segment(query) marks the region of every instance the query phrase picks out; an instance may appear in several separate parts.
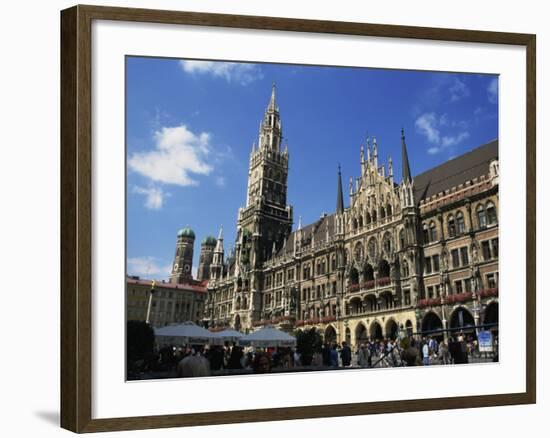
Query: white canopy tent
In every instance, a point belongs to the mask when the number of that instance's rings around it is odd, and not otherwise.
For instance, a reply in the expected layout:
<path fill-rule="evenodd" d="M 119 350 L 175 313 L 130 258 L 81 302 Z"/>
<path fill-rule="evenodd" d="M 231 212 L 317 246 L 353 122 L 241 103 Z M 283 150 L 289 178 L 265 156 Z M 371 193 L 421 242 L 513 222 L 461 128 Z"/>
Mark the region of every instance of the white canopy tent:
<path fill-rule="evenodd" d="M 238 331 L 230 329 L 226 329 L 226 330 L 221 331 L 214 334 L 223 342 L 227 341 L 234 342 L 238 342 L 241 338 L 245 336 L 244 334 Z"/>
<path fill-rule="evenodd" d="M 158 343 L 177 344 L 208 344 L 218 339 L 215 333 L 213 333 L 191 322 L 186 322 L 179 324 L 173 324 L 160 328 L 154 330 Z"/>
<path fill-rule="evenodd" d="M 296 345 L 296 338 L 287 333 L 269 326 L 268 326 L 242 337 L 239 340 L 239 344 L 243 346 L 264 347 L 262 348 L 273 347 L 292 347 Z"/>

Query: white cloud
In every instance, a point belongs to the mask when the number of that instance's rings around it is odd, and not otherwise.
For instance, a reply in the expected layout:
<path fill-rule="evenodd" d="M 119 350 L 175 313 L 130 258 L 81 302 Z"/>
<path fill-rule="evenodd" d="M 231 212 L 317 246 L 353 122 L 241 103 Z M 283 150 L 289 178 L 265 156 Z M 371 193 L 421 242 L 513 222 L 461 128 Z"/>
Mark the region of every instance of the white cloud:
<path fill-rule="evenodd" d="M 491 80 L 487 89 L 489 102 L 494 104 L 498 103 L 498 91 L 499 93 L 498 84 L 498 78 L 495 78 Z"/>
<path fill-rule="evenodd" d="M 465 131 L 464 131 L 452 136 L 443 136 L 442 138 L 441 145 L 444 149 L 445 148 L 457 145 L 458 144 L 469 137 L 469 133 Z"/>
<path fill-rule="evenodd" d="M 438 128 L 439 123 L 435 113 L 425 113 L 418 117 L 415 124 L 417 131 L 426 136 L 429 142 L 438 144 L 440 141 L 440 132 Z"/>
<path fill-rule="evenodd" d="M 244 63 L 234 63 L 214 61 L 205 61 L 181 60 L 179 64 L 186 73 L 195 74 L 209 74 L 215 77 L 223 78 L 230 83 L 234 82 L 243 85 L 247 85 L 256 80 L 263 78 L 262 70 L 257 65 Z"/>
<path fill-rule="evenodd" d="M 221 176 L 219 176 L 215 178 L 215 184 L 220 187 L 225 187 L 226 185 L 226 181 L 225 177 Z"/>
<path fill-rule="evenodd" d="M 451 93 L 451 101 L 454 102 L 462 99 L 470 95 L 470 91 L 465 82 L 456 77 L 455 77 L 452 84 L 449 88 L 449 92 Z"/>
<path fill-rule="evenodd" d="M 209 175 L 214 168 L 208 161 L 208 157 L 211 153 L 210 134 L 206 133 L 194 134 L 184 125 L 173 127 L 163 127 L 154 133 L 155 149 L 151 151 L 135 153 L 128 159 L 129 168 L 154 182 L 184 186 L 198 185 L 198 181 L 192 177 L 192 174 L 201 175 Z"/>
<path fill-rule="evenodd" d="M 157 258 L 149 256 L 144 257 L 133 257 L 127 259 L 127 275 L 135 275 L 146 278 L 159 277 L 167 277 L 171 272 L 171 264 L 162 266 L 159 262 Z"/>
<path fill-rule="evenodd" d="M 469 132 L 465 130 L 467 127 L 467 122 L 462 122 L 450 121 L 446 114 L 439 116 L 433 112 L 423 114 L 416 119 L 415 124 L 416 129 L 421 135 L 425 136 L 427 140 L 431 145 L 427 150 L 428 154 L 433 155 L 441 152 L 446 149 L 457 145 L 469 137 Z M 460 132 L 453 134 L 447 134 L 443 135 L 441 131 L 443 126 L 444 129 L 453 129 L 461 128 Z"/>
<path fill-rule="evenodd" d="M 149 209 L 157 210 L 162 208 L 164 200 L 167 197 L 171 194 L 164 192 L 161 188 L 157 187 L 144 188 L 138 186 L 134 186 L 132 192 L 138 194 L 145 195 L 145 207 Z"/>

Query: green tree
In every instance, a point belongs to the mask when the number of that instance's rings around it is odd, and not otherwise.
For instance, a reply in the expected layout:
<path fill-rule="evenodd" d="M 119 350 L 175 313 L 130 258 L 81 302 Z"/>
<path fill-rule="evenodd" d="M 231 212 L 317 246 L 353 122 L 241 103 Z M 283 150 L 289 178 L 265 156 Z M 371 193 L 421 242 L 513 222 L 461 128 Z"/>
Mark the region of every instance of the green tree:
<path fill-rule="evenodd" d="M 143 321 L 127 321 L 127 362 L 130 363 L 145 358 L 147 354 L 152 353 L 154 345 L 154 340 L 155 338 L 153 329 L 149 324 Z"/>
<path fill-rule="evenodd" d="M 295 334 L 297 342 L 296 350 L 300 354 L 301 360 L 302 365 L 311 365 L 314 353 L 320 351 L 322 347 L 323 341 L 322 335 L 314 328 L 306 330 L 298 330 Z"/>

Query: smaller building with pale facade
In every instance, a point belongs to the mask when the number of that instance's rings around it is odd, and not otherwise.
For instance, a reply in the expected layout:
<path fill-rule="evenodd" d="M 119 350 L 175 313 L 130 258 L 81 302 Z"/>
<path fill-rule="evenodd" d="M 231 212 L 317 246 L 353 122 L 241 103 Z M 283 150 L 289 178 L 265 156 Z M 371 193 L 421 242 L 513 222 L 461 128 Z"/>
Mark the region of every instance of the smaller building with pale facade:
<path fill-rule="evenodd" d="M 203 317 L 206 294 L 206 287 L 198 281 L 189 280 L 185 283 L 168 282 L 143 279 L 135 276 L 127 277 L 126 294 L 126 317 L 127 321 L 133 320 L 138 321 L 147 321 L 154 327 L 162 327 L 174 323 L 179 323 L 189 321 L 200 323 Z"/>

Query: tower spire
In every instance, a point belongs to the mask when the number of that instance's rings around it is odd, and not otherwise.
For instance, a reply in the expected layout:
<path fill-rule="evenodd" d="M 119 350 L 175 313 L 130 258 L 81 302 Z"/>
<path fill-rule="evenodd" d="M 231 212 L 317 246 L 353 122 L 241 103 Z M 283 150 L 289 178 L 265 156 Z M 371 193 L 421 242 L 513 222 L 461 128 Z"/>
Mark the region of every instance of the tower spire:
<path fill-rule="evenodd" d="M 337 193 L 337 199 L 336 212 L 339 214 L 343 213 L 344 209 L 343 198 L 342 184 L 341 177 L 341 172 L 340 163 L 338 166 L 338 172 Z"/>
<path fill-rule="evenodd" d="M 402 177 L 403 181 L 407 181 L 407 182 L 411 181 L 411 175 L 409 162 L 406 144 L 405 139 L 404 129 L 402 128 L 401 132 L 402 150 Z"/>
<path fill-rule="evenodd" d="M 272 91 L 270 101 L 268 106 L 268 110 L 272 110 L 272 111 L 276 110 L 276 87 L 275 82 L 273 82 L 272 87 Z"/>
<path fill-rule="evenodd" d="M 224 252 L 223 243 L 223 228 L 221 225 L 220 228 L 216 244 L 215 251 L 217 253 L 222 253 Z"/>

